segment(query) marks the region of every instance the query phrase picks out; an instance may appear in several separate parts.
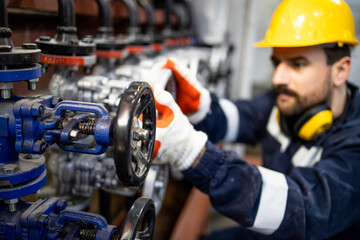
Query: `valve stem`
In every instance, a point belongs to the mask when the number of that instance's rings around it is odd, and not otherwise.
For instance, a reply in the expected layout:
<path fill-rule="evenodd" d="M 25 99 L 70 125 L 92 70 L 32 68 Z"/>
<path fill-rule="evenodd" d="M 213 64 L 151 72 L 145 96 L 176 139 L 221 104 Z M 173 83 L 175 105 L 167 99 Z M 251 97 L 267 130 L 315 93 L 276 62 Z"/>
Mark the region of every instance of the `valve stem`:
<path fill-rule="evenodd" d="M 95 128 L 96 124 L 96 120 L 94 118 L 90 118 L 86 121 L 88 122 L 82 123 L 84 122 L 80 123 L 79 124 L 79 129 L 80 133 L 82 133 L 88 135 L 94 135 Z"/>
<path fill-rule="evenodd" d="M 81 229 L 79 233 L 80 239 L 83 240 L 95 240 L 96 238 L 96 232 L 98 232 L 94 229 Z"/>

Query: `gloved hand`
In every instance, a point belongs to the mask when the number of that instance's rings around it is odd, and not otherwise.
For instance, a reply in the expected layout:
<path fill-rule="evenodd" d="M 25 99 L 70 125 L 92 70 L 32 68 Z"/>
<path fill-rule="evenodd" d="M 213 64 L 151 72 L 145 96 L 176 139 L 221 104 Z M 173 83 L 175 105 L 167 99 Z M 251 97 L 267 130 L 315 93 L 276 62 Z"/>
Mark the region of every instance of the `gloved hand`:
<path fill-rule="evenodd" d="M 191 123 L 196 124 L 203 120 L 208 112 L 210 108 L 211 100 L 209 91 L 205 88 L 201 86 L 196 77 L 191 71 L 191 70 L 184 65 L 180 64 L 176 59 L 167 59 L 166 63 L 161 67 L 164 68 L 170 69 L 173 73 L 177 82 L 177 97 L 176 101 L 182 111 L 189 119 Z"/>
<path fill-rule="evenodd" d="M 190 168 L 204 147 L 207 140 L 207 135 L 200 131 L 196 131 L 185 115 L 181 111 L 179 107 L 174 100 L 170 93 L 162 89 L 156 88 L 155 87 L 154 92 L 156 107 L 158 114 L 156 125 L 156 138 L 153 159 L 154 157 L 154 163 L 169 163 L 179 170 L 185 170 Z"/>

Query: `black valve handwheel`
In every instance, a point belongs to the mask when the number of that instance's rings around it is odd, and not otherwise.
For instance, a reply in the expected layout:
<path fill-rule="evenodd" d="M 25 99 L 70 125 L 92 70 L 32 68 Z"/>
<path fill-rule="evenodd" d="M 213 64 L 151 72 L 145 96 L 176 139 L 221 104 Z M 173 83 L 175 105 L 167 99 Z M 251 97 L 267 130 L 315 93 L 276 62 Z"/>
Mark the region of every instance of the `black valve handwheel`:
<path fill-rule="evenodd" d="M 144 181 L 150 168 L 150 166 L 152 159 L 155 141 L 156 117 L 155 100 L 150 85 L 145 82 L 132 82 L 127 88 L 121 96 L 120 102 L 114 124 L 113 134 L 114 152 L 114 158 L 117 174 L 119 179 L 124 185 L 131 186 L 140 186 Z"/>
<path fill-rule="evenodd" d="M 142 196 L 151 198 L 154 202 L 156 212 L 156 216 L 158 214 L 163 204 L 169 179 L 169 165 L 167 164 L 152 164 L 148 174 L 145 180 L 142 192 Z"/>
<path fill-rule="evenodd" d="M 143 197 L 139 197 L 134 203 L 128 213 L 125 219 L 121 230 L 119 235 L 121 240 L 151 240 L 153 236 L 155 220 L 155 207 L 153 201 L 149 198 Z"/>

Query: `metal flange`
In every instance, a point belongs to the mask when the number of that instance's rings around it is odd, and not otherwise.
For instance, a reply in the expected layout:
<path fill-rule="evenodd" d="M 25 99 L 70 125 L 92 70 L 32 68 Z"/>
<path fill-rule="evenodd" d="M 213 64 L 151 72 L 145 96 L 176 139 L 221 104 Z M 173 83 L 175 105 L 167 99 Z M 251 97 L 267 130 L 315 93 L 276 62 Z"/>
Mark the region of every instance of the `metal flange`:
<path fill-rule="evenodd" d="M 75 38 L 75 40 L 64 41 L 55 39 L 48 36 L 42 36 L 35 40 L 35 41 L 39 47 L 42 51 L 42 52 L 46 54 L 68 56 L 84 56 L 93 54 L 95 52 L 96 48 L 95 44 L 90 40 L 82 41 Z"/>
<path fill-rule="evenodd" d="M 15 69 L 1 70 L 0 71 L 0 82 L 15 82 L 25 80 L 35 79 L 41 77 L 42 73 L 41 69 L 42 69 L 40 64 L 33 64 L 33 67 Z"/>
<path fill-rule="evenodd" d="M 42 63 L 47 64 L 59 65 L 76 66 L 90 66 L 95 64 L 96 62 L 96 57 L 95 55 L 81 56 L 70 56 L 56 55 L 42 54 L 41 61 Z"/>

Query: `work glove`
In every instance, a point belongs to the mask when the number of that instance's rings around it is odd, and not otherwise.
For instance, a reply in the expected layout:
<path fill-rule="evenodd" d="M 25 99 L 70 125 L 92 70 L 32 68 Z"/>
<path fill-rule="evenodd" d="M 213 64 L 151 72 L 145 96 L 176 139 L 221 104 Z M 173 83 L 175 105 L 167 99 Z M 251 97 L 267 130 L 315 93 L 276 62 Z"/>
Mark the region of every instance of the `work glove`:
<path fill-rule="evenodd" d="M 207 135 L 200 131 L 196 131 L 185 115 L 182 112 L 169 92 L 159 88 L 154 89 L 155 102 L 157 111 L 156 132 L 156 138 L 153 157 L 154 159 L 154 163 L 169 163 L 177 169 L 181 171 L 190 168 L 203 149 L 207 140 Z"/>
<path fill-rule="evenodd" d="M 176 92 L 177 94 L 176 101 L 179 106 L 181 110 L 189 119 L 192 124 L 196 124 L 200 122 L 204 119 L 206 115 L 209 111 L 211 102 L 210 93 L 206 88 L 202 87 L 196 77 L 189 68 L 182 64 L 176 59 L 172 58 L 173 59 L 167 59 L 166 63 L 161 67 L 166 69 L 170 69 L 173 73 L 177 83 L 177 88 Z"/>

